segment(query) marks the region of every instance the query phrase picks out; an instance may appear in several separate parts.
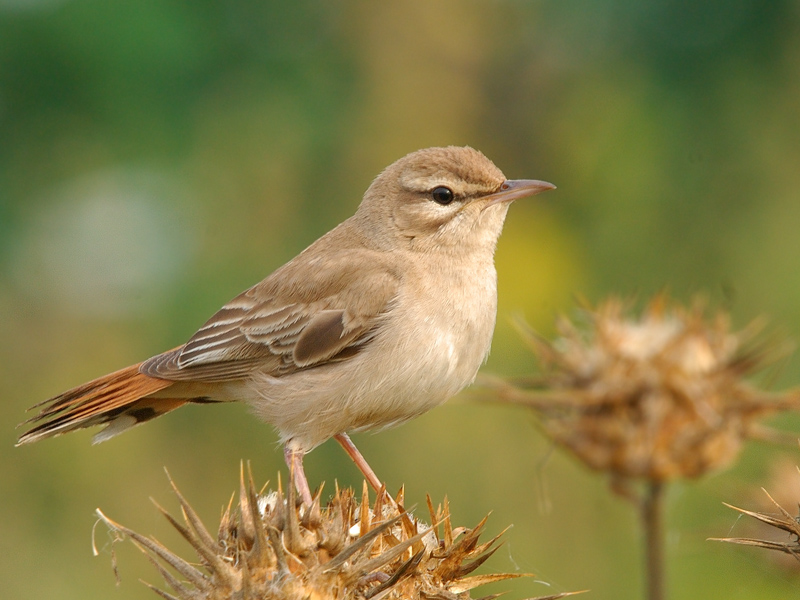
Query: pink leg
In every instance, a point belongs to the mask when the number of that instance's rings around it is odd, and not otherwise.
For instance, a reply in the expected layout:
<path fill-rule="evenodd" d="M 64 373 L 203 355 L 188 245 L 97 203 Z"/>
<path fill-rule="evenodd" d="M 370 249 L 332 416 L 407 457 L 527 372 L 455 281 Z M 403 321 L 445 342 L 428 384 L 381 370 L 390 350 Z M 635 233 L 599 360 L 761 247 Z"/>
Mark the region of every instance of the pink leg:
<path fill-rule="evenodd" d="M 336 440 L 343 448 L 353 461 L 365 477 L 368 482 L 376 492 L 381 490 L 382 484 L 375 473 L 368 464 L 362 455 L 345 432 L 334 436 Z"/>
<path fill-rule="evenodd" d="M 294 480 L 296 488 L 300 494 L 303 501 L 307 506 L 311 506 L 312 502 L 312 498 L 307 480 L 304 473 L 303 462 L 304 453 L 303 452 L 290 449 L 288 443 L 284 447 L 284 455 L 286 463 Z"/>

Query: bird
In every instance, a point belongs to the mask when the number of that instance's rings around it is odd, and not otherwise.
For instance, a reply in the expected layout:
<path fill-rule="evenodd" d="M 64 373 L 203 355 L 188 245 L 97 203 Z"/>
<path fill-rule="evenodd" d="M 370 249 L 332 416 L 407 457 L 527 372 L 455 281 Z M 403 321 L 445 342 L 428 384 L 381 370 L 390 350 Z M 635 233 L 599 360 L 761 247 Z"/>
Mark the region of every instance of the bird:
<path fill-rule="evenodd" d="M 509 180 L 483 153 L 470 147 L 446 146 L 416 150 L 386 167 L 368 187 L 355 213 L 274 272 L 224 305 L 185 344 L 64 392 L 30 408 L 40 412 L 20 425 L 32 427 L 18 438 L 17 446 L 95 425 L 106 425 L 92 440 L 96 444 L 189 403 L 245 402 L 256 416 L 277 429 L 286 462 L 302 500 L 310 506 L 312 498 L 303 467 L 304 455 L 332 437 L 341 445 L 376 491 L 383 485 L 349 437 L 349 433 L 395 427 L 441 404 L 472 382 L 489 353 L 497 312 L 497 276 L 493 256 L 511 201 L 556 188 L 553 184 L 538 180 Z"/>

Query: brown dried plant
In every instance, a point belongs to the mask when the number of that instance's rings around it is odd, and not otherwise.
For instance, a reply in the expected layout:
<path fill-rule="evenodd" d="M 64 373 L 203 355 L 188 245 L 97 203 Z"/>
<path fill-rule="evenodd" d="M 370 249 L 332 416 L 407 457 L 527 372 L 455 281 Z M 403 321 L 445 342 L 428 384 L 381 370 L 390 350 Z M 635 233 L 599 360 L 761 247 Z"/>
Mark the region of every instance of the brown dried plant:
<path fill-rule="evenodd" d="M 771 414 L 800 408 L 800 392 L 765 392 L 746 380 L 787 353 L 787 346 L 764 338 L 760 320 L 739 331 L 733 331 L 725 311 L 709 315 L 701 300 L 686 308 L 659 294 L 638 316 L 622 300 L 610 299 L 595 309 L 585 307 L 578 322 L 563 317 L 557 322 L 558 338 L 550 343 L 523 324 L 519 326 L 541 365 L 541 375 L 509 381 L 489 380 L 498 400 L 533 408 L 546 435 L 591 468 L 609 475 L 614 490 L 634 501 L 640 509 L 646 533 L 650 598 L 663 598 L 662 513 L 664 485 L 671 480 L 696 478 L 732 464 L 747 439 L 779 440 L 782 435 L 759 424 L 758 419 Z"/>
<path fill-rule="evenodd" d="M 690 309 L 671 303 L 663 296 L 656 297 L 638 318 L 629 314 L 623 301 L 611 299 L 595 310 L 584 310 L 585 328 L 563 317 L 558 323 L 559 339 L 549 343 L 528 328 L 522 331 L 542 366 L 542 376 L 497 386 L 499 399 L 531 407 L 539 414 L 545 433 L 592 468 L 619 478 L 664 481 L 680 478 L 695 478 L 734 462 L 745 440 L 753 438 L 774 439 L 779 435 L 756 422 L 760 417 L 800 407 L 800 392 L 773 393 L 760 390 L 745 380 L 786 352 L 785 346 L 773 344 L 760 338 L 761 322 L 755 322 L 739 332 L 731 331 L 729 317 L 723 311 L 707 318 L 703 304 L 698 301 Z"/>
<path fill-rule="evenodd" d="M 725 503 L 730 508 L 753 518 L 759 527 L 758 535 L 767 536 L 769 531 L 783 533 L 783 540 L 771 540 L 749 537 L 709 538 L 712 540 L 752 546 L 774 550 L 779 552 L 777 564 L 783 568 L 790 569 L 796 573 L 800 571 L 800 495 L 798 491 L 800 487 L 800 475 L 796 466 L 791 467 L 792 474 L 785 461 L 777 465 L 774 474 L 780 476 L 772 478 L 782 500 L 779 501 L 765 489 L 761 488 L 766 501 L 758 504 L 768 505 L 757 511 L 747 510 Z M 798 515 L 794 516 L 782 506 L 790 503 L 798 505 Z"/>
<path fill-rule="evenodd" d="M 237 508 L 230 501 L 214 537 L 170 479 L 181 508 L 180 521 L 156 504 L 157 508 L 191 545 L 199 557 L 199 565 L 181 558 L 153 538 L 145 537 L 109 519 L 98 508 L 97 515 L 117 536 L 128 537 L 145 553 L 169 586 L 171 593 L 147 584 L 155 593 L 168 600 L 277 599 L 285 600 L 394 599 L 470 600 L 470 590 L 489 583 L 525 576 L 521 574 L 470 575 L 496 551 L 499 535 L 484 543 L 478 543 L 486 518 L 472 529 L 451 527 L 448 501 L 434 509 L 429 497 L 427 503 L 432 525 L 424 524 L 403 508 L 403 491 L 394 499 L 384 492 L 370 505 L 365 482 L 360 504 L 353 489 L 338 489 L 325 508 L 320 505 L 320 490 L 310 507 L 297 501 L 292 484 L 285 496 L 279 482 L 278 491 L 257 494 L 251 478 L 242 474 Z M 567 593 L 541 598 L 554 600 L 571 594 Z M 482 597 L 488 600 L 500 594 Z"/>

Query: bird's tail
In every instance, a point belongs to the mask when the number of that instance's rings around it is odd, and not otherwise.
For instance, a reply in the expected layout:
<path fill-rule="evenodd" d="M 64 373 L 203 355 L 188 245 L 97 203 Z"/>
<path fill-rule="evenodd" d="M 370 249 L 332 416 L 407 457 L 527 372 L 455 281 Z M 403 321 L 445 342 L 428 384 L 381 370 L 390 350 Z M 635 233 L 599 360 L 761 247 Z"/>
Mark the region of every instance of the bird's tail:
<path fill-rule="evenodd" d="M 93 438 L 93 443 L 102 442 L 136 425 L 171 411 L 192 400 L 185 398 L 153 398 L 149 396 L 172 386 L 174 382 L 145 375 L 139 372 L 139 363 L 86 383 L 36 405 L 32 409 L 41 408 L 38 414 L 20 425 L 37 424 L 19 438 L 17 445 L 33 442 L 79 429 L 101 424 L 108 425 Z"/>

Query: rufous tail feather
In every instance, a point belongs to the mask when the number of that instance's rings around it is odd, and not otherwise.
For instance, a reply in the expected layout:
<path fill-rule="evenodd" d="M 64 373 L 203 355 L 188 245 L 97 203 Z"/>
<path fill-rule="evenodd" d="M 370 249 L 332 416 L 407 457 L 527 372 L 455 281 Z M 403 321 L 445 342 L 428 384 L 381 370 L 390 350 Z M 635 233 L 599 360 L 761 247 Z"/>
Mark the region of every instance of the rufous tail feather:
<path fill-rule="evenodd" d="M 17 445 L 34 442 L 41 439 L 96 425 L 107 424 L 93 439 L 93 443 L 102 442 L 133 426 L 169 412 L 192 400 L 189 399 L 153 398 L 147 397 L 171 386 L 174 382 L 145 375 L 139 372 L 139 363 L 81 385 L 38 404 L 31 408 L 42 408 L 38 414 L 20 425 L 37 424 L 19 438 Z"/>

